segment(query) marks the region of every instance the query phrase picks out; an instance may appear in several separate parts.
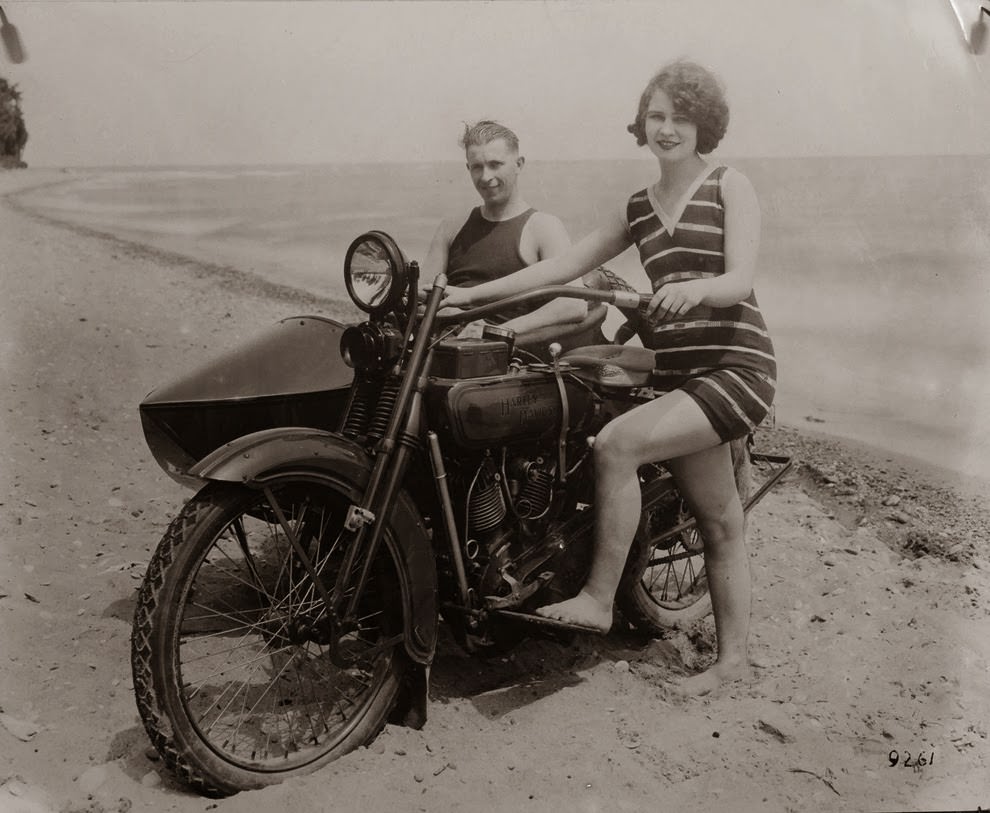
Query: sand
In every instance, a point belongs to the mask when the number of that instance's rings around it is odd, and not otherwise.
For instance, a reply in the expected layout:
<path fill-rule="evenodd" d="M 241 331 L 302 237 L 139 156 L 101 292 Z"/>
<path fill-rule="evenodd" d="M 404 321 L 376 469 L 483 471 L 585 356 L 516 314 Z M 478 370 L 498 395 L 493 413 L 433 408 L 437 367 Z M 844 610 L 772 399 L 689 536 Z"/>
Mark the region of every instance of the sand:
<path fill-rule="evenodd" d="M 648 644 L 618 632 L 606 637 L 576 637 L 572 643 L 527 641 L 503 659 L 474 660 L 443 639 L 432 674 L 429 720 L 421 732 L 389 726 L 376 741 L 312 776 L 223 800 L 206 800 L 187 791 L 153 759 L 133 701 L 128 640 L 136 590 L 154 546 L 187 494 L 162 473 L 144 446 L 136 406 L 150 389 L 288 314 L 344 312 L 309 294 L 45 220 L 9 205 L 0 205 L 0 424 L 5 449 L 0 482 L 0 812 L 43 812 L 324 810 L 409 811 L 830 810 L 973 809 L 990 804 L 990 570 L 984 487 L 914 461 L 816 433 L 814 425 L 760 432 L 761 449 L 799 452 L 801 465 L 753 511 L 748 529 L 754 580 L 752 646 L 754 677 L 707 698 L 676 702 L 666 691 L 671 679 L 711 661 L 712 619 Z M 0 174 L 0 194 L 62 178 L 63 173 L 28 170 Z M 925 768 L 903 767 L 905 753 L 935 755 Z"/>

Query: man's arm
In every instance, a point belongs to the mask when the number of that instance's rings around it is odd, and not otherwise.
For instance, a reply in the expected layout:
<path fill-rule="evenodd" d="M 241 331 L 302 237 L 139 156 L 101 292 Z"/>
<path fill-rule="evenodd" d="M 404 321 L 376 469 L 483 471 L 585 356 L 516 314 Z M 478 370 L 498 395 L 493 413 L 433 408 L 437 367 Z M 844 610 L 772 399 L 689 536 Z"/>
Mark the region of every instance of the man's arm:
<path fill-rule="evenodd" d="M 449 254 L 449 249 L 455 235 L 456 225 L 452 219 L 446 217 L 438 226 L 431 241 L 426 257 L 421 268 L 420 279 L 420 287 L 427 289 L 432 288 L 433 282 L 438 274 L 446 271 Z"/>
<path fill-rule="evenodd" d="M 571 241 L 564 225 L 556 216 L 536 211 L 528 221 L 521 237 L 520 253 L 530 264 L 561 254 L 570 247 Z M 550 325 L 576 323 L 581 321 L 587 315 L 587 302 L 577 299 L 557 298 L 528 313 L 507 321 L 503 326 L 511 329 L 520 334 Z M 572 283 L 578 287 L 583 287 L 579 278 Z"/>

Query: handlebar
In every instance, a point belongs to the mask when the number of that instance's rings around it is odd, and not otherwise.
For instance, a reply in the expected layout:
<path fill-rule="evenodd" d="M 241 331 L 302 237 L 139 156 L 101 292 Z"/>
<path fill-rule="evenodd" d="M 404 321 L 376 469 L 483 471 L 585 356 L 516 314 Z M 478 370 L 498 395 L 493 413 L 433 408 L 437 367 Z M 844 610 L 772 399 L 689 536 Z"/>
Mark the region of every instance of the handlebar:
<path fill-rule="evenodd" d="M 435 321 L 439 324 L 449 324 L 461 322 L 470 322 L 519 304 L 541 302 L 559 298 L 573 298 L 610 304 L 624 310 L 635 309 L 646 306 L 652 300 L 652 295 L 618 290 L 602 290 L 565 285 L 545 286 L 451 314 L 438 315 Z"/>

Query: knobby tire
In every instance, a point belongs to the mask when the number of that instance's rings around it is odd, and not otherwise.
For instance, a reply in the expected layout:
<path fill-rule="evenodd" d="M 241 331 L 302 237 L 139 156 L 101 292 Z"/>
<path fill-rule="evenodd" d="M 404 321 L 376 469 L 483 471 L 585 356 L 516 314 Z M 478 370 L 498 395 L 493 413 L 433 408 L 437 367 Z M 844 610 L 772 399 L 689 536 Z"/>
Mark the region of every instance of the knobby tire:
<path fill-rule="evenodd" d="M 211 484 L 196 495 L 172 522 L 152 558 L 138 596 L 132 635 L 132 669 L 136 703 L 150 741 L 179 780 L 206 796 L 221 796 L 282 781 L 287 777 L 310 772 L 370 740 L 381 730 L 396 700 L 406 663 L 401 644 L 402 617 L 395 569 L 385 543 L 381 544 L 369 589 L 360 603 L 357 629 L 338 631 L 337 663 L 331 663 L 328 644 L 333 633 L 313 585 L 259 492 L 237 484 Z M 348 499 L 339 487 L 302 478 L 290 479 L 271 487 L 320 572 L 323 583 L 332 590 L 342 556 L 335 540 Z"/>

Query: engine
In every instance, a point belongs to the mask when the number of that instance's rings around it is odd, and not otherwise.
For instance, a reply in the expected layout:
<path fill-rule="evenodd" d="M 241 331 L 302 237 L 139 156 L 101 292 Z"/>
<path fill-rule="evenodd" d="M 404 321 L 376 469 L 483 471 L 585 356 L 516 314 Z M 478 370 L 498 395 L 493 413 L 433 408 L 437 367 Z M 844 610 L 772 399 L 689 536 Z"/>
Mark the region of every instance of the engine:
<path fill-rule="evenodd" d="M 467 489 L 467 507 L 465 519 L 465 538 L 484 535 L 499 528 L 510 514 L 515 521 L 531 522 L 541 520 L 549 514 L 554 493 L 556 466 L 543 455 L 532 458 L 517 456 L 509 457 L 500 470 L 491 455 L 486 455 L 475 471 Z"/>
<path fill-rule="evenodd" d="M 451 483 L 468 577 L 482 597 L 500 596 L 513 603 L 524 583 L 531 584 L 549 565 L 550 560 L 564 547 L 556 539 L 555 529 L 574 516 L 576 507 L 590 501 L 593 481 L 590 470 L 590 448 L 582 441 L 575 440 L 569 446 L 567 454 L 569 472 L 565 482 L 561 481 L 556 447 L 527 444 L 487 450 L 468 465 L 459 467 Z"/>
<path fill-rule="evenodd" d="M 451 339 L 438 343 L 424 400 L 430 427 L 438 433 L 447 463 L 459 534 L 472 580 L 485 595 L 502 594 L 514 577 L 525 578 L 544 556 L 537 551 L 551 526 L 576 504 L 580 487 L 567 478 L 589 454 L 584 433 L 597 417 L 597 399 L 581 381 L 560 379 L 548 365 L 508 366 L 509 346 L 502 341 Z M 560 444 L 566 415 L 564 466 L 571 471 L 562 477 Z"/>

